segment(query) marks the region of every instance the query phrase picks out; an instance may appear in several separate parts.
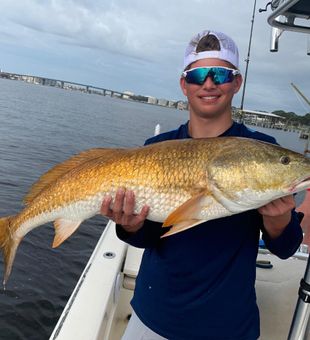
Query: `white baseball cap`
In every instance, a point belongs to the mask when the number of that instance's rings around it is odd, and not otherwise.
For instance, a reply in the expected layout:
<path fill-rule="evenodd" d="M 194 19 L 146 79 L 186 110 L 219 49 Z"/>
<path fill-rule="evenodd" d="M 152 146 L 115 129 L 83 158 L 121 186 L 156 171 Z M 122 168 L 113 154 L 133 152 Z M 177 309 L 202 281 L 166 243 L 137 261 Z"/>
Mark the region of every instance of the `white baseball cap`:
<path fill-rule="evenodd" d="M 224 33 L 208 30 L 204 30 L 193 37 L 189 43 L 185 51 L 184 62 L 184 69 L 189 65 L 195 61 L 207 58 L 217 58 L 229 62 L 237 68 L 239 68 L 239 55 L 237 46 L 233 40 Z M 208 35 L 214 35 L 218 39 L 220 46 L 220 50 L 205 51 L 197 52 L 196 50 L 199 43 L 201 39 Z"/>

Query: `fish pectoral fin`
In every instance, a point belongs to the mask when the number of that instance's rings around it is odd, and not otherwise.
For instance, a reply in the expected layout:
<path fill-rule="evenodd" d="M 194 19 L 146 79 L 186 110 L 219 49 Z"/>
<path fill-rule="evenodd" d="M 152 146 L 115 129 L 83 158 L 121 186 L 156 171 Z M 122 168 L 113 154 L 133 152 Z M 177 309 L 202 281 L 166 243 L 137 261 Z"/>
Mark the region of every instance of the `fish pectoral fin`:
<path fill-rule="evenodd" d="M 207 206 L 214 201 L 208 197 L 205 192 L 202 192 L 194 196 L 181 205 L 175 210 L 171 213 L 169 215 L 163 223 L 162 227 L 174 226 L 184 221 L 189 221 L 198 220 L 199 213 L 201 212 L 202 208 Z"/>
<path fill-rule="evenodd" d="M 161 236 L 161 238 L 163 238 L 167 236 L 170 236 L 177 233 L 181 232 L 185 230 L 193 227 L 206 221 L 204 220 L 187 220 L 189 221 L 184 221 L 179 223 L 172 226 L 170 230 Z"/>
<path fill-rule="evenodd" d="M 75 221 L 63 219 L 58 219 L 54 221 L 55 232 L 55 236 L 54 238 L 52 247 L 55 248 L 65 241 L 68 237 L 72 235 L 82 222 L 83 221 Z"/>

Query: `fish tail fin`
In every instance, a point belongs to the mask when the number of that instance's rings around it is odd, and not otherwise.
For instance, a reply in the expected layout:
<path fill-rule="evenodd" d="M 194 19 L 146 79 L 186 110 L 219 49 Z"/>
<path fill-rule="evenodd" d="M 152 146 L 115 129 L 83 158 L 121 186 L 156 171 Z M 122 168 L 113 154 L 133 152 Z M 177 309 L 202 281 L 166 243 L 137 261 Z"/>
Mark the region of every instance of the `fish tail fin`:
<path fill-rule="evenodd" d="M 6 217 L 0 218 L 0 249 L 2 250 L 4 261 L 4 267 L 5 265 L 3 283 L 4 287 L 11 273 L 12 267 L 18 246 L 20 242 L 20 238 L 17 238 L 15 234 L 15 228 L 13 227 L 13 223 L 16 216 L 8 216 Z"/>

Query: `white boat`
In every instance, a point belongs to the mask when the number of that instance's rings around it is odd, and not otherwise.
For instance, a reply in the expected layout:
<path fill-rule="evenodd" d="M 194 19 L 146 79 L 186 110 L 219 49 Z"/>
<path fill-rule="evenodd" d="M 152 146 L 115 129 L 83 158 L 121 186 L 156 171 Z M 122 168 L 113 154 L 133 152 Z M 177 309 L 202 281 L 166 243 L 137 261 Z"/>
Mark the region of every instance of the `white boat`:
<path fill-rule="evenodd" d="M 114 223 L 110 221 L 104 231 L 71 296 L 49 340 L 119 340 L 124 331 L 131 313 L 130 301 L 135 285 L 135 279 L 138 271 L 143 250 L 129 246 L 117 238 Z M 284 261 L 279 259 L 265 250 L 261 250 L 258 257 L 258 261 L 270 261 L 273 267 L 271 269 L 257 268 L 257 274 L 256 289 L 261 318 L 261 340 L 282 340 L 287 338 L 297 300 L 297 295 L 300 279 L 304 276 L 308 255 L 303 252 L 296 253 L 294 257 Z M 310 340 L 310 333 L 308 328 L 308 336 L 303 340 Z"/>
<path fill-rule="evenodd" d="M 138 272 L 143 250 L 129 246 L 117 238 L 114 223 L 110 221 L 104 231 L 71 296 L 49 340 L 120 340 L 131 314 L 130 302 L 135 284 L 135 279 Z M 309 255 L 304 251 L 306 247 L 302 246 L 294 256 L 284 261 L 279 259 L 265 250 L 260 250 L 258 257 L 259 262 L 269 268 L 257 268 L 257 278 L 256 282 L 257 302 L 260 310 L 261 324 L 261 335 L 260 340 L 310 340 L 310 325 L 308 321 L 310 312 L 310 290 L 300 288 L 300 279 L 310 280 Z M 310 0 L 274 0 L 270 2 L 273 13 L 267 20 L 272 27 L 271 50 L 276 51 L 278 47 L 278 40 L 283 30 L 291 30 L 310 34 L 309 26 L 294 23 L 296 18 L 306 20 L 310 18 Z M 307 302 L 303 301 L 303 297 Z"/>

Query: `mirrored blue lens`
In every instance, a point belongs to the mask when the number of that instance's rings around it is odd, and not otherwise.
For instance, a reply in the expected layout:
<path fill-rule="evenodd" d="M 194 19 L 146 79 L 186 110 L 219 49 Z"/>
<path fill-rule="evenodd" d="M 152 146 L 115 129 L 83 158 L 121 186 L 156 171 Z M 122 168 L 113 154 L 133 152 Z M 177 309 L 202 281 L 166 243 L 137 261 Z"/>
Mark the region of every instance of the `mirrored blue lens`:
<path fill-rule="evenodd" d="M 213 67 L 211 68 L 204 67 L 200 68 L 196 68 L 185 72 L 185 78 L 188 83 L 194 84 L 201 85 L 206 81 L 207 77 L 211 77 L 212 81 L 217 85 L 232 82 L 234 78 L 234 73 L 233 75 L 234 70 L 220 67 Z"/>

